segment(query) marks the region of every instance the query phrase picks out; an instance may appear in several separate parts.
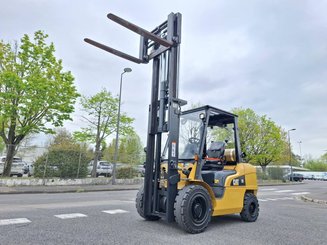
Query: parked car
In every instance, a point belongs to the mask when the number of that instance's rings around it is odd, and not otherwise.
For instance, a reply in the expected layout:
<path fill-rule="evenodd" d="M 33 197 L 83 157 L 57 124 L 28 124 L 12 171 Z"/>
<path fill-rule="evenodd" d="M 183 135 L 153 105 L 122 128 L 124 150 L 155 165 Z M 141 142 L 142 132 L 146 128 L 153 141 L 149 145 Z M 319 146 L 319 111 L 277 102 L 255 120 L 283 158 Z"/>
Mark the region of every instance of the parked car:
<path fill-rule="evenodd" d="M 112 174 L 112 164 L 107 161 L 99 161 L 97 162 L 96 177 L 101 176 L 110 177 Z M 93 167 L 93 160 L 89 163 L 88 168 L 88 173 L 91 174 Z"/>
<path fill-rule="evenodd" d="M 143 164 L 135 166 L 135 168 L 139 174 L 143 177 L 145 173 L 145 169 Z"/>
<path fill-rule="evenodd" d="M 292 174 L 288 174 L 284 176 L 284 180 L 287 181 L 285 180 L 302 182 L 304 180 L 304 176 L 302 174 L 294 173 Z"/>
<path fill-rule="evenodd" d="M 24 166 L 23 167 L 24 174 L 28 174 L 29 170 L 29 166 L 27 162 L 23 162 Z"/>
<path fill-rule="evenodd" d="M 21 158 L 17 157 L 14 157 L 13 160 L 11 169 L 11 173 L 10 176 L 13 176 L 22 177 L 24 173 L 24 163 Z M 6 158 L 7 157 L 4 156 L 0 157 L 0 175 L 4 174 L 3 173 L 4 165 Z"/>
<path fill-rule="evenodd" d="M 34 164 L 33 163 L 29 163 L 28 165 L 27 163 L 28 171 L 27 170 L 28 177 L 30 177 L 34 175 Z"/>

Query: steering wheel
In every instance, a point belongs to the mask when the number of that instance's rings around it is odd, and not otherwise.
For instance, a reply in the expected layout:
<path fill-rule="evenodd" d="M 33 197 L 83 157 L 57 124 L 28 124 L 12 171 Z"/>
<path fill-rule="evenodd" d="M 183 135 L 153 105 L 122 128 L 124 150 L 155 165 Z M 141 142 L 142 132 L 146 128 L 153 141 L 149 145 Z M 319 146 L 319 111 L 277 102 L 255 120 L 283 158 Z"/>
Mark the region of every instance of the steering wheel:
<path fill-rule="evenodd" d="M 199 144 L 200 140 L 200 139 L 194 137 L 190 137 L 192 138 L 189 138 L 188 142 L 189 140 L 189 143 L 194 144 Z"/>

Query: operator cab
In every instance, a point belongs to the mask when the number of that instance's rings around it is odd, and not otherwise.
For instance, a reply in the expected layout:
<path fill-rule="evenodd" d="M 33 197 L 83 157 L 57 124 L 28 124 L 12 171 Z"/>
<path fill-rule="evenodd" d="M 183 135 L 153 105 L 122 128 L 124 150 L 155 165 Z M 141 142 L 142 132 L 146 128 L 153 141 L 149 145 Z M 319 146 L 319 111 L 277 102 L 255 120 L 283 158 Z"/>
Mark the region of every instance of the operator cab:
<path fill-rule="evenodd" d="M 223 197 L 225 181 L 227 177 L 236 173 L 232 166 L 241 161 L 241 157 L 239 143 L 237 128 L 237 116 L 231 113 L 209 106 L 202 107 L 183 112 L 180 119 L 179 157 L 180 160 L 186 162 L 194 160 L 198 155 L 201 168 L 196 178 L 200 179 L 201 178 L 211 187 L 217 198 Z M 231 166 L 226 168 L 225 166 Z"/>
<path fill-rule="evenodd" d="M 203 170 L 215 169 L 222 170 L 221 166 L 226 165 L 235 165 L 241 161 L 241 157 L 237 130 L 237 116 L 231 113 L 209 106 L 205 106 L 183 112 L 180 118 L 179 147 L 179 159 L 183 161 L 192 160 L 197 155 L 206 162 L 202 167 Z"/>

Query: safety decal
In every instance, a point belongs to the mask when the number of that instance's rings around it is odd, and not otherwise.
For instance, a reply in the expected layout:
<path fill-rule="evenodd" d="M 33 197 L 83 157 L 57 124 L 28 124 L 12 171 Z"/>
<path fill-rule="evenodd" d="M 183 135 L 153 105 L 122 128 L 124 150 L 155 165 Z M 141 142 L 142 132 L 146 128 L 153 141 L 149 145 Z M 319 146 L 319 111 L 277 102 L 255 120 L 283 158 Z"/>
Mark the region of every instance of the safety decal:
<path fill-rule="evenodd" d="M 172 144 L 172 148 L 170 149 L 172 149 L 171 153 L 172 157 L 176 157 L 176 142 L 173 141 Z"/>

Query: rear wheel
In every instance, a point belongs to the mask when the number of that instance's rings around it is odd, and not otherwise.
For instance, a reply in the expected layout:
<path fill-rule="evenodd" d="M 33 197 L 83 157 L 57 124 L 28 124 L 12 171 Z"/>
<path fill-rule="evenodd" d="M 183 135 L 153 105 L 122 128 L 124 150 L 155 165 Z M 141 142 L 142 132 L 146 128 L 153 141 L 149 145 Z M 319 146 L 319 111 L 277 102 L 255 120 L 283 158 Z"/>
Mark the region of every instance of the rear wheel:
<path fill-rule="evenodd" d="M 143 203 L 144 191 L 144 187 L 142 186 L 139 190 L 136 197 L 136 207 L 137 211 L 141 217 L 145 219 L 146 220 L 151 221 L 155 221 L 160 219 L 160 217 L 159 216 L 149 215 L 145 215 L 144 212 Z"/>
<path fill-rule="evenodd" d="M 175 219 L 181 228 L 190 233 L 199 233 L 205 230 L 209 223 L 211 219 L 212 211 L 212 205 L 210 196 L 208 192 L 204 187 L 197 185 L 188 185 L 179 191 L 175 201 L 174 210 Z"/>
<path fill-rule="evenodd" d="M 252 193 L 246 193 L 244 199 L 244 203 L 242 211 L 240 214 L 240 215 L 242 219 L 243 220 L 247 222 L 253 222 L 257 220 L 259 213 L 259 204 L 256 196 Z"/>

